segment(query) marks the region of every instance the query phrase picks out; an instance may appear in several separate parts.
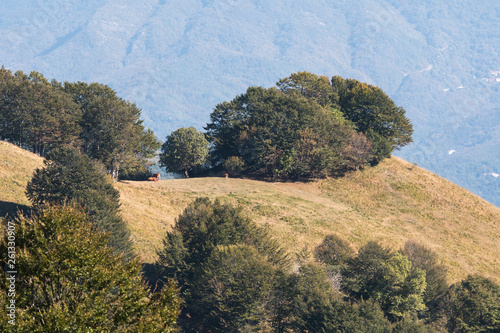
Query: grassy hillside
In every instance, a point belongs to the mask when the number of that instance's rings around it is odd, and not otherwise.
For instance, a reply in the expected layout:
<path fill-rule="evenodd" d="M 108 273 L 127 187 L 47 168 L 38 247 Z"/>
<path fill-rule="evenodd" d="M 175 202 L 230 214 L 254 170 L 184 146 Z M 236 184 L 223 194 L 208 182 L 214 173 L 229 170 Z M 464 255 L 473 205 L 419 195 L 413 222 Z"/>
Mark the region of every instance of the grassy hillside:
<path fill-rule="evenodd" d="M 262 225 L 267 226 L 293 253 L 305 247 L 312 249 L 329 233 L 337 233 L 348 239 L 358 248 L 369 240 L 377 240 L 394 248 L 400 248 L 407 239 L 413 239 L 435 250 L 450 269 L 450 280 L 455 281 L 476 272 L 500 281 L 500 209 L 465 190 L 429 172 L 397 158 L 390 158 L 374 168 L 351 174 L 345 178 L 306 183 L 273 183 L 243 179 L 205 178 L 162 180 L 158 182 L 138 182 L 126 181 L 115 184 L 121 193 L 123 214 L 130 226 L 134 243 L 137 251 L 145 262 L 154 261 L 156 248 L 161 247 L 163 236 L 186 205 L 199 196 L 206 196 L 244 205 L 246 212 Z M 42 166 L 43 160 L 37 156 L 6 143 L 0 141 L 0 200 L 2 213 L 18 205 L 28 205 L 23 189 L 35 168 Z"/>
<path fill-rule="evenodd" d="M 500 209 L 448 181 L 398 158 L 390 158 L 374 168 L 352 174 L 344 178 L 307 183 L 272 183 L 243 179 L 208 178 L 167 180 L 156 182 L 122 182 L 117 184 L 122 196 L 124 217 L 129 221 L 136 246 L 144 260 L 149 261 L 155 259 L 155 248 L 160 247 L 164 233 L 174 222 L 176 217 L 189 202 L 200 196 L 206 196 L 244 205 L 247 212 L 261 224 L 267 226 L 292 251 L 297 251 L 305 247 L 312 249 L 329 233 L 339 233 L 358 247 L 370 240 L 377 240 L 394 248 L 401 248 L 406 240 L 413 239 L 431 248 L 439 254 L 450 270 L 450 280 L 455 281 L 475 272 L 500 280 Z"/>
<path fill-rule="evenodd" d="M 13 214 L 19 209 L 23 209 L 30 204 L 24 193 L 27 183 L 31 178 L 35 168 L 43 166 L 43 158 L 22 149 L 4 141 L 0 141 L 0 212 L 3 217 L 6 213 Z"/>

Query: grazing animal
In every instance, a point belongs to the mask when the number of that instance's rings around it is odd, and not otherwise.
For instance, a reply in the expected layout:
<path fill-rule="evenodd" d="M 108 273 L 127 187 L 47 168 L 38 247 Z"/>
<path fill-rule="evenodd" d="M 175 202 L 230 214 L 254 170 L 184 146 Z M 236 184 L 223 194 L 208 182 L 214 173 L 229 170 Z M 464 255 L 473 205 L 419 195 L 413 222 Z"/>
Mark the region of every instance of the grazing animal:
<path fill-rule="evenodd" d="M 227 171 L 224 171 L 223 174 L 224 178 L 229 178 L 229 175 Z"/>
<path fill-rule="evenodd" d="M 160 179 L 160 175 L 159 173 L 155 173 L 151 176 L 153 177 L 149 177 L 148 180 L 149 181 L 158 181 Z"/>

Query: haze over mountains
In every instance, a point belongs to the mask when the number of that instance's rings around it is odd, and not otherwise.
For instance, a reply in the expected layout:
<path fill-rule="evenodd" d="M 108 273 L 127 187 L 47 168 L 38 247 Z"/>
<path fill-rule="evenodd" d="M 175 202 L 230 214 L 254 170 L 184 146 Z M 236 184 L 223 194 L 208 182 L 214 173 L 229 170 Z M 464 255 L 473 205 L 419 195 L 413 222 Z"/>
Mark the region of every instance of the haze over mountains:
<path fill-rule="evenodd" d="M 498 49 L 500 42 L 500 3 L 490 0 L 479 3 L 469 0 L 448 2 L 425 0 L 415 2 L 390 0 L 331 1 L 309 0 L 299 1 L 222 0 L 142 1 L 121 0 L 51 1 L 49 5 L 41 1 L 29 0 L 21 2 L 0 2 L 0 63 L 13 70 L 38 71 L 59 81 L 95 81 L 107 84 L 118 91 L 119 95 L 136 103 L 141 108 L 146 122 L 161 139 L 178 127 L 193 125 L 200 129 L 205 125 L 214 106 L 245 91 L 248 86 L 271 86 L 279 79 L 298 71 L 308 71 L 321 75 L 350 77 L 379 86 L 405 109 L 415 128 L 414 143 L 397 153 L 402 157 L 439 174 L 500 206 L 500 72 Z"/>

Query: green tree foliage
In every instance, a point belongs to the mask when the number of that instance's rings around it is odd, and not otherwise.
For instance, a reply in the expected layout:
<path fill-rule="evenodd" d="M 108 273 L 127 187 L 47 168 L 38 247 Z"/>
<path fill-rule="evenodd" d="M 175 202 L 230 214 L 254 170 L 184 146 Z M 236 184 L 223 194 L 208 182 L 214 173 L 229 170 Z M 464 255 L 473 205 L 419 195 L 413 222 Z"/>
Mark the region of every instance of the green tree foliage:
<path fill-rule="evenodd" d="M 2 67 L 0 71 L 0 139 L 6 140 L 43 156 L 53 148 L 64 145 L 73 145 L 78 144 L 78 137 L 80 130 L 80 123 L 81 111 L 68 95 L 63 92 L 59 83 L 55 81 L 49 83 L 41 74 L 34 71 L 28 76 L 19 71 L 14 74 Z"/>
<path fill-rule="evenodd" d="M 397 322 L 393 329 L 392 333 L 426 333 L 443 332 L 440 330 L 435 330 L 432 326 L 426 325 L 420 320 L 412 316 L 408 315 L 403 317 L 399 322 Z"/>
<path fill-rule="evenodd" d="M 412 126 L 410 122 L 405 116 L 405 109 L 396 106 L 392 100 L 378 88 L 358 81 L 334 77 L 331 84 L 327 77 L 317 75 L 306 72 L 299 72 L 277 82 L 276 88 L 251 87 L 243 94 L 238 96 L 231 101 L 218 104 L 211 113 L 211 121 L 205 128 L 211 145 L 211 156 L 213 165 L 219 165 L 232 156 L 241 157 L 247 167 L 247 171 L 280 178 L 320 177 L 338 175 L 350 170 L 359 170 L 369 161 L 375 163 L 389 156 L 395 148 L 399 148 L 411 142 Z"/>
<path fill-rule="evenodd" d="M 396 148 L 400 148 L 412 142 L 411 136 L 413 132 L 413 128 L 402 107 L 398 107 L 380 88 L 351 79 L 344 79 L 339 76 L 333 76 L 332 81 L 333 90 L 338 96 L 338 104 L 343 115 L 349 120 L 355 124 L 358 131 L 364 133 L 371 143 L 373 150 L 375 163 L 388 156 Z"/>
<path fill-rule="evenodd" d="M 314 74 L 306 72 L 292 73 L 288 78 L 279 80 L 276 85 L 280 90 L 286 93 L 299 93 L 309 99 L 313 99 L 322 106 L 337 109 L 338 97 L 336 93 L 334 92 L 327 76 L 318 76 Z"/>
<path fill-rule="evenodd" d="M 430 249 L 414 241 L 407 241 L 402 252 L 412 263 L 412 269 L 418 268 L 426 272 L 426 289 L 424 295 L 424 301 L 431 312 L 436 312 L 435 309 L 439 300 L 448 290 L 447 273 L 447 268 L 439 260 L 437 254 Z"/>
<path fill-rule="evenodd" d="M 314 255 L 317 260 L 327 265 L 340 265 L 345 263 L 351 259 L 355 256 L 355 251 L 350 243 L 346 240 L 342 238 L 337 235 L 327 235 L 323 241 L 314 250 Z"/>
<path fill-rule="evenodd" d="M 215 248 L 203 266 L 203 271 L 194 288 L 193 294 L 197 295 L 197 300 L 192 305 L 199 319 L 198 330 L 202 332 L 222 332 L 253 331 L 266 328 L 266 306 L 270 296 L 276 268 L 264 256 L 251 246 L 240 244 L 239 245 L 219 246 Z"/>
<path fill-rule="evenodd" d="M 223 311 L 232 311 L 250 314 L 255 312 L 255 308 L 262 300 L 256 300 L 251 304 L 239 304 L 242 308 L 230 310 L 230 303 L 224 303 L 225 294 L 217 295 L 217 291 L 210 286 L 207 281 L 219 281 L 229 288 L 229 283 L 234 280 L 235 284 L 242 283 L 237 289 L 224 289 L 229 293 L 235 292 L 240 293 L 251 292 L 241 279 L 237 269 L 248 270 L 254 264 L 262 265 L 260 269 L 266 270 L 270 267 L 285 268 L 289 266 L 289 260 L 286 254 L 274 240 L 270 238 L 266 231 L 259 227 L 242 212 L 240 208 L 227 204 L 222 204 L 218 199 L 214 202 L 206 198 L 199 198 L 185 209 L 183 213 L 177 219 L 172 231 L 167 233 L 164 243 L 164 247 L 159 253 L 158 265 L 163 279 L 174 279 L 179 282 L 185 301 L 185 306 L 181 315 L 181 326 L 188 332 L 200 331 L 200 327 L 204 325 L 214 325 L 209 327 L 204 327 L 202 331 L 215 331 L 220 326 L 220 322 L 215 322 L 208 310 L 219 311 L 228 316 L 233 316 Z M 229 266 L 232 256 L 240 259 L 248 251 L 248 262 L 234 263 L 235 266 Z M 242 317 L 243 323 L 236 319 L 227 319 L 236 326 L 250 324 L 256 324 L 253 319 L 247 322 Z M 201 303 L 206 301 L 206 296 L 215 302 L 212 307 L 207 303 L 203 303 L 205 309 L 199 309 Z M 246 247 L 231 247 L 231 245 L 245 245 Z M 248 296 L 240 294 L 239 298 L 244 299 Z M 255 272 L 257 277 L 262 273 Z M 224 267 L 229 270 L 224 273 Z M 233 330 L 237 329 L 231 326 Z"/>
<path fill-rule="evenodd" d="M 237 176 L 244 172 L 246 168 L 245 164 L 242 158 L 240 157 L 234 156 L 230 156 L 223 164 L 224 169 L 228 172 L 229 175 L 233 176 Z"/>
<path fill-rule="evenodd" d="M 425 309 L 423 295 L 426 287 L 425 272 L 418 268 L 412 269 L 411 263 L 409 259 L 399 253 L 394 253 L 375 242 L 369 242 L 360 249 L 357 256 L 349 261 L 343 272 L 345 288 L 349 294 L 357 299 L 371 299 L 380 303 L 382 308 L 388 317 L 394 320 L 400 319 L 406 314 L 416 313 Z"/>
<path fill-rule="evenodd" d="M 30 201 L 37 207 L 43 207 L 47 205 L 55 205 L 72 204 L 82 206 L 95 226 L 102 230 L 110 233 L 110 244 L 120 252 L 125 252 L 128 256 L 132 254 L 132 249 L 128 227 L 119 215 L 119 193 L 113 186 L 102 167 L 101 168 L 87 156 L 72 148 L 58 148 L 50 152 L 44 162 L 45 167 L 41 169 L 37 168 L 34 173 L 33 178 L 28 182 L 26 194 Z"/>
<path fill-rule="evenodd" d="M 211 155 L 214 165 L 221 164 L 232 156 L 242 157 L 247 167 L 247 171 L 275 177 L 320 177 L 345 172 L 347 159 L 342 156 L 343 149 L 347 146 L 354 132 L 345 121 L 336 117 L 330 108 L 323 107 L 313 99 L 309 99 L 302 94 L 284 92 L 275 88 L 266 89 L 252 86 L 245 94 L 238 96 L 231 102 L 224 102 L 216 106 L 211 115 L 211 121 L 206 128 L 208 137 L 212 145 Z"/>
<path fill-rule="evenodd" d="M 491 333 L 496 332 L 500 332 L 500 286 L 489 279 L 478 275 L 470 275 L 460 283 L 455 284 L 450 287 L 443 302 L 443 307 L 447 320 L 447 329 L 451 332 L 486 332 Z"/>
<path fill-rule="evenodd" d="M 16 227 L 16 268 L 18 272 L 15 283 L 16 301 L 16 317 L 15 326 L 9 325 L 7 316 L 2 315 L 0 319 L 0 331 L 7 332 L 170 332 L 178 316 L 180 303 L 175 285 L 168 285 L 159 293 L 151 294 L 143 283 L 140 274 L 140 264 L 135 260 L 125 262 L 107 246 L 108 236 L 95 230 L 87 220 L 84 214 L 71 208 L 49 208 L 41 212 L 39 216 L 28 219 L 20 215 L 15 221 Z M 8 295 L 7 275 L 2 269 L 0 283 L 0 305 L 4 310 L 9 300 Z M 1 253 L 7 253 L 8 241 L 8 234 L 4 231 L 0 247 Z M 0 260 L 6 265 L 5 256 Z"/>
<path fill-rule="evenodd" d="M 121 172 L 129 177 L 147 172 L 148 160 L 153 157 L 161 145 L 150 129 L 146 130 L 140 117 L 141 110 L 135 105 L 118 97 L 115 92 L 107 86 L 96 83 L 88 84 L 80 82 L 76 83 L 60 83 L 54 80 L 50 82 L 39 73 L 32 71 L 29 76 L 19 71 L 14 74 L 2 67 L 0 71 L 0 139 L 6 140 L 43 156 L 56 147 L 71 146 L 79 148 L 87 155 L 102 162 L 116 181 Z"/>
<path fill-rule="evenodd" d="M 377 302 L 362 302 L 359 306 L 342 300 L 342 295 L 334 291 L 330 281 L 324 269 L 318 265 L 307 263 L 300 267 L 296 274 L 283 274 L 276 285 L 272 302 L 274 313 L 272 324 L 274 332 L 391 332 L 391 326 Z"/>
<path fill-rule="evenodd" d="M 209 153 L 209 144 L 202 132 L 199 132 L 193 127 L 186 128 L 182 127 L 173 132 L 167 137 L 165 142 L 162 146 L 162 151 L 160 155 L 160 165 L 166 167 L 167 171 L 174 172 L 183 172 L 188 178 L 189 172 L 204 165 L 207 160 Z"/>
<path fill-rule="evenodd" d="M 82 111 L 81 125 L 82 129 L 81 134 L 83 152 L 91 157 L 100 161 L 104 164 L 115 180 L 117 180 L 122 169 L 127 173 L 137 170 L 137 172 L 144 170 L 147 164 L 147 159 L 153 157 L 156 151 L 160 147 L 160 143 L 151 130 L 145 130 L 143 122 L 140 118 L 141 110 L 134 104 L 119 98 L 114 90 L 106 85 L 95 83 L 88 84 L 83 82 L 73 83 L 65 82 L 64 89 L 80 107 Z"/>

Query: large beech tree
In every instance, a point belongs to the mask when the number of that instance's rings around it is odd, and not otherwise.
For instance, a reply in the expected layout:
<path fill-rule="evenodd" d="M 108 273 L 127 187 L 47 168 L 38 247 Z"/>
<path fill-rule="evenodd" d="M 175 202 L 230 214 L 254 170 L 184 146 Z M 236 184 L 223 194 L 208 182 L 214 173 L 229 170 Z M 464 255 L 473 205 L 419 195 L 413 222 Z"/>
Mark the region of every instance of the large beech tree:
<path fill-rule="evenodd" d="M 332 77 L 332 87 L 338 98 L 338 104 L 343 115 L 349 120 L 354 123 L 358 131 L 364 133 L 370 141 L 374 150 L 374 158 L 373 162 L 377 162 L 384 158 L 389 157 L 394 149 L 398 149 L 412 142 L 412 138 L 413 128 L 410 121 L 406 116 L 405 111 L 402 107 L 396 105 L 392 99 L 379 88 L 353 79 L 344 79 L 339 76 Z"/>

